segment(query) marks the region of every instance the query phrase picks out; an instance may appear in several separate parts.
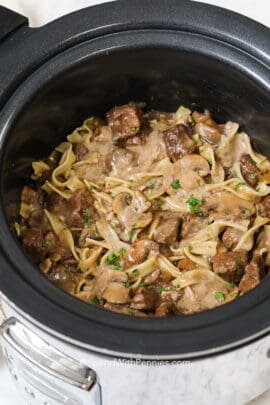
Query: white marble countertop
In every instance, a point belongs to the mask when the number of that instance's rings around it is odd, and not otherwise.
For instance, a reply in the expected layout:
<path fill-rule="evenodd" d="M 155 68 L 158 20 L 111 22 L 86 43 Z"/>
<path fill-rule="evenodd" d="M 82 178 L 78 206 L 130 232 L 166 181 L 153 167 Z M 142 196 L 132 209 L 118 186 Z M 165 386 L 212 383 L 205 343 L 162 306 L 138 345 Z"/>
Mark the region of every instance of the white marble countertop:
<path fill-rule="evenodd" d="M 102 3 L 102 1 L 96 0 L 37 0 L 0 0 L 0 5 L 13 9 L 29 17 L 31 26 L 39 26 L 45 23 L 72 11 L 95 4 Z M 239 12 L 259 21 L 265 25 L 270 26 L 270 4 L 269 0 L 200 0 L 203 2 L 218 5 Z M 2 357 L 0 355 L 0 405 L 22 405 L 20 396 L 17 393 L 8 373 Z M 250 405 L 269 405 L 270 401 L 270 392 L 268 392 L 250 403 Z M 104 3 L 110 0 L 103 0 Z"/>

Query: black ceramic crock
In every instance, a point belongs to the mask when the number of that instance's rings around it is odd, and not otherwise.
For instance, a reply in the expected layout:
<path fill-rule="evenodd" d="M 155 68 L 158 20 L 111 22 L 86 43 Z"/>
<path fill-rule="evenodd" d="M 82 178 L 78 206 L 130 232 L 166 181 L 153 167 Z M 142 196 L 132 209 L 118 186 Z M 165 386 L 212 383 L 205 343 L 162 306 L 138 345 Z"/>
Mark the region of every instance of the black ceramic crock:
<path fill-rule="evenodd" d="M 233 302 L 219 308 L 192 316 L 157 319 L 136 318 L 110 312 L 79 301 L 54 286 L 32 265 L 22 252 L 10 226 L 18 214 L 20 191 L 29 176 L 32 161 L 44 157 L 75 127 L 86 117 L 93 114 L 103 114 L 112 106 L 133 100 L 146 102 L 149 108 L 173 111 L 180 105 L 196 104 L 197 108 L 207 107 L 217 120 L 236 120 L 247 131 L 260 150 L 270 156 L 270 29 L 244 17 L 220 8 L 186 0 L 121 0 L 99 6 L 84 9 L 39 28 L 30 29 L 25 18 L 0 7 L 0 171 L 1 190 L 0 213 L 0 289 L 9 301 L 40 325 L 67 340 L 96 351 L 127 356 L 138 354 L 150 358 L 191 358 L 204 356 L 238 347 L 267 334 L 270 329 L 270 280 L 263 281 L 256 289 Z"/>

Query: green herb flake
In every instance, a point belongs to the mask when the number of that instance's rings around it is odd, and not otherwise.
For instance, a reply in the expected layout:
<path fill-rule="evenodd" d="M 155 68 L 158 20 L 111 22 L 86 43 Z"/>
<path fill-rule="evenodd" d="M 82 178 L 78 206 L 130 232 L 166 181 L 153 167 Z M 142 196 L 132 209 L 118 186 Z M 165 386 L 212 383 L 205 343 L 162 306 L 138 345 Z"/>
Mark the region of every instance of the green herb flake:
<path fill-rule="evenodd" d="M 124 285 L 127 289 L 128 288 L 132 285 L 132 282 L 130 281 L 126 281 L 125 283 L 124 281 Z"/>
<path fill-rule="evenodd" d="M 241 256 L 237 255 L 239 256 L 236 256 L 235 260 L 237 265 L 242 265 L 242 260 Z"/>
<path fill-rule="evenodd" d="M 131 229 L 128 233 L 130 239 L 132 239 L 134 235 L 135 230 L 136 231 L 135 227 L 136 229 L 136 223 L 135 223 L 131 225 Z"/>
<path fill-rule="evenodd" d="M 156 286 L 154 285 L 149 285 L 146 287 L 150 290 L 154 291 L 156 288 Z"/>
<path fill-rule="evenodd" d="M 144 287 L 146 285 L 144 281 L 141 281 L 138 286 L 139 287 Z"/>
<path fill-rule="evenodd" d="M 193 249 L 192 245 L 189 245 L 188 248 L 188 249 L 190 253 Z"/>
<path fill-rule="evenodd" d="M 120 256 L 116 255 L 114 252 L 110 252 L 107 257 L 106 260 L 106 264 L 111 266 L 114 267 L 115 270 L 119 270 L 121 267 L 120 263 L 119 262 Z"/>
<path fill-rule="evenodd" d="M 140 273 L 138 269 L 134 269 L 132 272 L 132 274 L 136 277 L 137 277 L 141 274 Z"/>
<path fill-rule="evenodd" d="M 89 212 L 89 209 L 85 208 L 84 210 L 83 208 L 83 217 L 84 225 L 87 227 L 91 225 L 92 223 L 93 225 L 93 218 L 92 220 L 91 216 Z"/>
<path fill-rule="evenodd" d="M 170 287 L 161 287 L 160 290 L 160 294 L 162 294 L 164 292 L 170 291 Z"/>
<path fill-rule="evenodd" d="M 242 187 L 246 185 L 246 183 L 242 182 L 240 182 L 238 183 L 234 186 L 235 191 L 236 190 L 237 190 Z"/>
<path fill-rule="evenodd" d="M 140 128 L 138 127 L 133 127 L 132 129 L 132 133 L 135 134 L 137 134 L 139 132 Z"/>
<path fill-rule="evenodd" d="M 231 297 L 236 298 L 238 295 L 238 291 L 232 291 L 230 294 Z"/>
<path fill-rule="evenodd" d="M 164 198 L 160 197 L 158 199 L 157 197 L 154 201 L 157 208 L 161 208 L 161 207 L 164 203 L 165 202 Z"/>
<path fill-rule="evenodd" d="M 203 211 L 201 210 L 197 212 L 197 215 L 200 217 L 205 218 L 209 216 L 209 213 L 207 211 Z"/>
<path fill-rule="evenodd" d="M 178 284 L 176 286 L 177 289 L 180 289 L 182 287 L 180 286 L 182 285 Z"/>
<path fill-rule="evenodd" d="M 171 183 L 171 187 L 176 190 L 182 188 L 181 184 L 180 184 L 179 180 L 175 180 Z"/>
<path fill-rule="evenodd" d="M 254 180 L 255 178 L 256 180 L 258 176 L 257 173 L 251 173 L 249 176 L 250 178 Z"/>
<path fill-rule="evenodd" d="M 198 199 L 192 195 L 191 195 L 186 202 L 189 206 L 189 209 L 191 213 L 199 214 L 197 213 L 201 212 L 200 209 L 199 209 L 202 204 L 202 201 Z"/>
<path fill-rule="evenodd" d="M 121 248 L 119 251 L 119 255 L 121 259 L 122 258 L 126 255 L 127 251 L 125 248 Z"/>
<path fill-rule="evenodd" d="M 47 239 L 44 239 L 42 243 L 42 247 L 44 248 L 48 248 L 50 243 Z"/>
<path fill-rule="evenodd" d="M 149 184 L 149 186 L 148 184 L 146 188 L 152 190 L 155 188 L 155 184 L 157 183 L 154 182 L 152 183 Z"/>
<path fill-rule="evenodd" d="M 222 302 L 225 300 L 225 294 L 223 292 L 217 291 L 215 293 L 214 291 L 214 296 L 217 301 Z"/>
<path fill-rule="evenodd" d="M 95 305 L 100 305 L 100 301 L 98 297 L 96 295 L 91 301 L 92 304 Z"/>

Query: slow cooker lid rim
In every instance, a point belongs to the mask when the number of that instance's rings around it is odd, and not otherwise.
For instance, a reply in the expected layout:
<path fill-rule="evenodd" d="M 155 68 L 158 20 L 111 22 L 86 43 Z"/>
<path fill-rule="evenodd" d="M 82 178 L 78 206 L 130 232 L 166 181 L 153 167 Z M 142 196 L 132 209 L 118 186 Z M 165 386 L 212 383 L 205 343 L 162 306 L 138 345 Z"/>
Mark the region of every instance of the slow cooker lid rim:
<path fill-rule="evenodd" d="M 270 29 L 242 15 L 215 6 L 188 0 L 169 0 L 165 2 L 161 0 L 135 0 L 131 3 L 124 0 L 117 1 L 86 8 L 64 16 L 39 28 L 31 28 L 25 29 L 25 26 L 17 30 L 13 36 L 12 47 L 9 41 L 1 41 L 0 46 L 0 58 L 2 53 L 5 60 L 4 72 L 0 72 L 0 102 L 2 97 L 8 95 L 7 86 L 14 86 L 14 80 L 22 77 L 22 72 L 29 71 L 31 67 L 40 65 L 60 51 L 88 39 L 101 36 L 107 33 L 120 32 L 124 30 L 131 30 L 140 28 L 183 29 L 192 32 L 196 32 L 228 43 L 252 55 L 269 66 L 270 60 Z M 2 43 L 8 45 L 1 48 Z M 203 12 L 204 18 L 200 18 Z M 17 60 L 17 65 L 13 62 Z"/>
<path fill-rule="evenodd" d="M 221 7 L 197 1 L 183 0 L 168 0 L 165 2 L 162 0 L 133 0 L 131 4 L 125 0 L 118 0 L 82 9 L 66 15 L 55 20 L 39 28 L 42 30 L 56 30 L 60 28 L 56 25 L 67 25 L 67 19 L 74 23 L 79 24 L 79 28 L 82 32 L 84 27 L 81 24 L 83 16 L 86 20 L 88 15 L 92 14 L 90 31 L 100 36 L 109 33 L 132 30 L 140 28 L 154 28 L 180 30 L 197 33 L 229 43 L 257 57 L 260 56 L 270 62 L 270 29 L 262 24 L 243 15 Z M 103 13 L 100 12 L 103 7 Z M 204 18 L 201 18 L 203 12 Z"/>

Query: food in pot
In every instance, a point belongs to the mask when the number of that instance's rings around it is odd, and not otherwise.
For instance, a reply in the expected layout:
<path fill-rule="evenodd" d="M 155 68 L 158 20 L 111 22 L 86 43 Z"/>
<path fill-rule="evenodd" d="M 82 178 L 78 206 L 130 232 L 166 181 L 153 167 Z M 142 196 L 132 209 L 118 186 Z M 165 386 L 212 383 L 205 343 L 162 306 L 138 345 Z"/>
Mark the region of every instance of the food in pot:
<path fill-rule="evenodd" d="M 130 104 L 112 108 L 103 119 L 91 116 L 44 160 L 33 162 L 32 186 L 26 185 L 22 191 L 20 217 L 16 229 L 26 254 L 52 282 L 83 301 L 120 313 L 141 316 L 189 315 L 228 303 L 257 286 L 268 275 L 270 262 L 270 161 L 255 151 L 247 134 L 239 130 L 239 125 L 230 121 L 224 124 L 215 123 L 208 110 L 202 113 L 181 107 L 174 113 L 144 110 L 143 104 Z"/>

